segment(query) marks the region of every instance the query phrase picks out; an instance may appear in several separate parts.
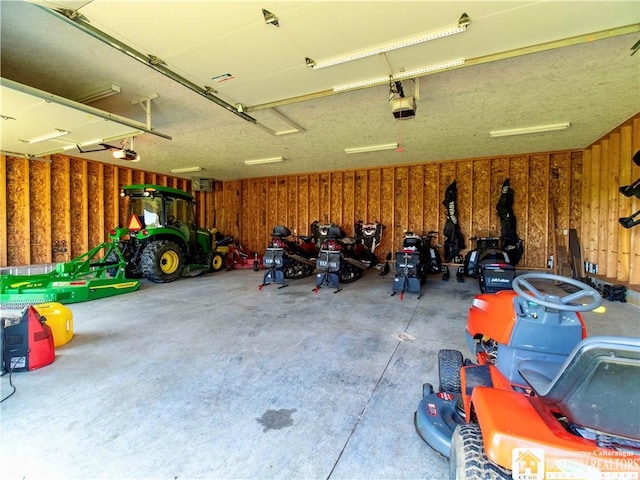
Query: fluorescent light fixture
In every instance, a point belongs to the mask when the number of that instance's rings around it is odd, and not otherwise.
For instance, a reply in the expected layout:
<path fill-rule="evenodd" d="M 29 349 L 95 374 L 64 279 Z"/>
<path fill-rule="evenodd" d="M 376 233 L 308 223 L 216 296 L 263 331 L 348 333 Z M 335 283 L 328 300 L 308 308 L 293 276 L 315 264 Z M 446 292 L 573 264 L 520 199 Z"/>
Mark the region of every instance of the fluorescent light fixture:
<path fill-rule="evenodd" d="M 427 66 L 394 74 L 390 76 L 384 76 L 333 87 L 333 92 L 335 93 L 367 87 L 380 84 L 386 84 L 392 81 L 415 77 L 419 76 L 423 74 L 463 65 L 466 59 L 462 58 Z"/>
<path fill-rule="evenodd" d="M 281 162 L 285 159 L 282 155 L 277 157 L 273 157 L 260 159 L 249 160 L 245 160 L 244 163 L 247 165 L 252 165 L 263 164 Z"/>
<path fill-rule="evenodd" d="M 100 88 L 87 93 L 83 96 L 75 100 L 80 103 L 91 103 L 108 97 L 121 92 L 121 87 L 113 83 L 108 85 Z"/>
<path fill-rule="evenodd" d="M 198 172 L 203 170 L 203 168 L 198 166 L 193 167 L 177 168 L 169 170 L 173 173 L 189 173 Z"/>
<path fill-rule="evenodd" d="M 398 143 L 390 143 L 388 144 L 384 144 L 368 146 L 361 147 L 345 148 L 344 151 L 347 154 L 361 153 L 381 151 L 388 150 L 393 150 L 398 148 Z"/>
<path fill-rule="evenodd" d="M 562 130 L 566 129 L 570 127 L 570 122 L 563 122 L 561 123 L 551 124 L 527 127 L 499 130 L 490 131 L 489 133 L 490 137 L 499 137 L 519 135 L 526 134 L 546 132 Z"/>
<path fill-rule="evenodd" d="M 19 140 L 24 143 L 31 144 L 42 142 L 54 139 L 71 133 L 67 130 L 63 129 L 55 129 L 55 132 L 43 135 L 27 140 Z"/>
<path fill-rule="evenodd" d="M 316 62 L 310 59 L 306 60 L 307 65 L 315 70 L 348 62 L 391 51 L 422 43 L 444 37 L 460 33 L 465 32 L 470 22 L 469 16 L 463 14 L 456 25 L 433 31 L 423 33 L 419 35 L 405 38 L 396 42 L 378 45 L 370 49 L 362 50 L 339 56 L 329 58 L 322 60 Z"/>

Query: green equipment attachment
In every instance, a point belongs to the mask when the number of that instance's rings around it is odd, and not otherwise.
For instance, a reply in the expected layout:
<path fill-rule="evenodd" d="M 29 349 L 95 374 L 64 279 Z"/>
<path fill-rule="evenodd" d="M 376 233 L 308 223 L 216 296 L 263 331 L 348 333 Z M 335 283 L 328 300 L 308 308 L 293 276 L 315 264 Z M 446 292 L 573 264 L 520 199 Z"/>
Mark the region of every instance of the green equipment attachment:
<path fill-rule="evenodd" d="M 112 241 L 101 244 L 68 262 L 58 263 L 50 273 L 29 275 L 1 275 L 0 280 L 0 305 L 4 308 L 51 302 L 58 302 L 64 304 L 80 302 L 108 297 L 120 294 L 132 292 L 139 289 L 140 281 L 125 278 L 125 270 L 126 262 L 121 252 L 117 241 Z"/>

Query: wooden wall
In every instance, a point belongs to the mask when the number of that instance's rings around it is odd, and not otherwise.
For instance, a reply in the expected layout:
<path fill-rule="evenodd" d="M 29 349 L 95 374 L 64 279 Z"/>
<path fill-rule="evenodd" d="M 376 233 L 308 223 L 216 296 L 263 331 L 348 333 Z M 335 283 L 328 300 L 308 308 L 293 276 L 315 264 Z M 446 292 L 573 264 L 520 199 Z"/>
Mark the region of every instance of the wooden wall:
<path fill-rule="evenodd" d="M 50 162 L 2 156 L 0 158 L 0 266 L 34 265 L 66 261 L 83 253 L 106 240 L 108 231 L 124 220 L 124 205 L 119 194 L 122 185 L 134 183 L 151 183 L 189 189 L 190 181 L 173 177 L 60 155 L 53 155 Z M 199 218 L 206 224 L 208 220 L 206 213 L 215 210 L 211 208 L 198 212 Z M 195 192 L 197 201 L 203 199 L 203 204 L 211 206 L 203 192 Z"/>
<path fill-rule="evenodd" d="M 215 203 L 225 205 L 220 229 L 242 240 L 247 248 L 258 251 L 263 250 L 274 224 L 285 224 L 294 232 L 303 235 L 309 234 L 309 226 L 314 220 L 341 224 L 348 234 L 353 234 L 354 224 L 359 219 L 367 223 L 377 221 L 385 225 L 380 252 L 394 252 L 401 243 L 404 231 L 411 230 L 421 233 L 434 230 L 440 233 L 439 242 L 445 241 L 442 234 L 446 217 L 443 201 L 446 188 L 453 180 L 457 180 L 459 225 L 466 240 L 472 236 L 500 236 L 500 224 L 496 209 L 503 181 L 509 177 L 514 191 L 514 212 L 518 222 L 518 233 L 525 243 L 525 253 L 521 265 L 533 268 L 546 268 L 548 256 L 552 253 L 553 238 L 550 229 L 550 215 L 554 215 L 558 232 L 581 227 L 582 210 L 570 198 L 580 199 L 582 188 L 582 151 L 574 151 L 410 165 L 232 181 L 224 183 L 224 189 Z"/>
<path fill-rule="evenodd" d="M 640 114 L 584 150 L 583 188 L 581 197 L 583 242 L 583 256 L 585 260 L 597 265 L 598 276 L 634 285 L 640 285 L 640 225 L 628 229 L 621 226 L 617 220 L 622 217 L 627 217 L 640 210 L 640 200 L 636 197 L 626 197 L 619 192 L 619 187 L 628 185 L 640 178 L 640 167 L 631 162 L 633 155 L 640 150 Z M 640 220 L 640 216 L 635 219 Z"/>
<path fill-rule="evenodd" d="M 196 192 L 198 224 L 237 237 L 251 250 L 263 252 L 274 224 L 284 224 L 299 235 L 309 234 L 309 225 L 315 220 L 339 223 L 351 235 L 355 221 L 380 222 L 385 225 L 380 253 L 396 251 L 406 229 L 418 232 L 437 230 L 441 244 L 446 212 L 442 202 L 446 188 L 453 180 L 457 180 L 459 221 L 463 237 L 499 235 L 500 225 L 496 207 L 503 181 L 509 177 L 514 191 L 514 211 L 518 225 L 517 232 L 526 245 L 520 267 L 544 269 L 555 245 L 568 247 L 568 230 L 576 229 L 582 245 L 583 259 L 598 264 L 599 274 L 613 281 L 640 286 L 640 227 L 625 229 L 618 224 L 618 218 L 630 215 L 640 209 L 640 200 L 620 195 L 617 187 L 631 183 L 640 176 L 640 170 L 630 159 L 640 147 L 640 119 L 639 115 L 585 150 L 569 151 L 474 159 L 217 182 L 213 192 Z M 106 239 L 106 232 L 124 219 L 124 205 L 119 196 L 120 186 L 133 183 L 154 183 L 190 190 L 189 180 L 54 154 L 50 163 L 0 156 L 0 266 L 37 264 L 63 261 L 78 255 Z"/>

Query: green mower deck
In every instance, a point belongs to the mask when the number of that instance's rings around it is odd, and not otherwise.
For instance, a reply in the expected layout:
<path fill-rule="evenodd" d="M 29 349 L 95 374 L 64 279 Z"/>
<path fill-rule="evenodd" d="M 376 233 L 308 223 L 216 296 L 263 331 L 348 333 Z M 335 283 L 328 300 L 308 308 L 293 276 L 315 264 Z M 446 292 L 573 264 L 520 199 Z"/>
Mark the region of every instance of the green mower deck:
<path fill-rule="evenodd" d="M 98 299 L 131 292 L 139 289 L 140 281 L 125 278 L 125 261 L 119 249 L 117 242 L 107 242 L 99 245 L 88 252 L 64 263 L 58 263 L 53 271 L 45 274 L 25 275 L 3 275 L 0 280 L 0 305 L 8 307 L 29 304 L 55 302 L 66 304 Z M 114 257 L 115 254 L 119 261 L 107 261 L 106 259 Z M 108 271 L 115 274 L 110 277 Z M 104 255 L 100 254 L 104 249 Z"/>

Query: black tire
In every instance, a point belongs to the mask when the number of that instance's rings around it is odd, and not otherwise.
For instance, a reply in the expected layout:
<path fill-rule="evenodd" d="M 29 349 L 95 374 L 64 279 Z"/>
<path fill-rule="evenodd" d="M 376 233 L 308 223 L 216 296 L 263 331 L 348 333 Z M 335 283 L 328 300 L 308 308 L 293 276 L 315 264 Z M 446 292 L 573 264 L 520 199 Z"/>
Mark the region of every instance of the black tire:
<path fill-rule="evenodd" d="M 443 349 L 438 352 L 439 386 L 439 392 L 456 393 L 461 393 L 461 384 L 460 369 L 462 368 L 464 360 L 461 352 L 457 350 Z"/>
<path fill-rule="evenodd" d="M 452 480 L 491 480 L 510 479 L 511 475 L 509 471 L 498 466 L 489 460 L 484 451 L 482 433 L 478 424 L 460 424 L 455 429 L 453 433 L 449 461 L 449 478 Z"/>
<path fill-rule="evenodd" d="M 115 251 L 111 251 L 104 261 L 107 263 L 113 263 L 118 264 L 119 260 L 118 256 Z M 114 266 L 107 268 L 106 271 L 111 277 L 115 277 L 117 275 L 118 267 L 119 266 L 115 265 Z"/>
<path fill-rule="evenodd" d="M 363 275 L 363 271 L 347 262 L 341 260 L 342 264 L 338 273 L 340 283 L 350 283 L 355 281 L 359 279 Z"/>
<path fill-rule="evenodd" d="M 135 279 L 140 278 L 143 276 L 140 270 L 138 270 L 135 266 L 131 264 L 126 254 L 123 254 L 125 258 L 126 262 L 125 269 L 125 278 L 131 279 Z M 105 261 L 108 263 L 114 262 L 115 264 L 119 263 L 119 259 L 116 253 L 113 251 L 109 253 Z M 117 275 L 118 267 L 119 266 L 115 265 L 106 270 L 111 277 L 115 277 Z"/>
<path fill-rule="evenodd" d="M 291 260 L 285 268 L 283 269 L 285 278 L 290 279 L 298 279 L 307 277 L 311 275 L 315 271 L 315 266 L 300 262 Z"/>
<path fill-rule="evenodd" d="M 207 256 L 207 263 L 211 272 L 216 272 L 221 270 L 224 266 L 224 256 L 220 252 L 216 251 L 211 251 Z"/>
<path fill-rule="evenodd" d="M 141 266 L 144 276 L 155 283 L 168 283 L 177 279 L 181 274 L 184 267 L 184 259 L 183 252 L 177 244 L 171 241 L 165 240 L 154 241 L 145 247 L 141 259 Z"/>
<path fill-rule="evenodd" d="M 253 271 L 257 272 L 258 270 L 259 272 L 259 264 L 257 260 L 254 260 L 253 263 Z"/>

